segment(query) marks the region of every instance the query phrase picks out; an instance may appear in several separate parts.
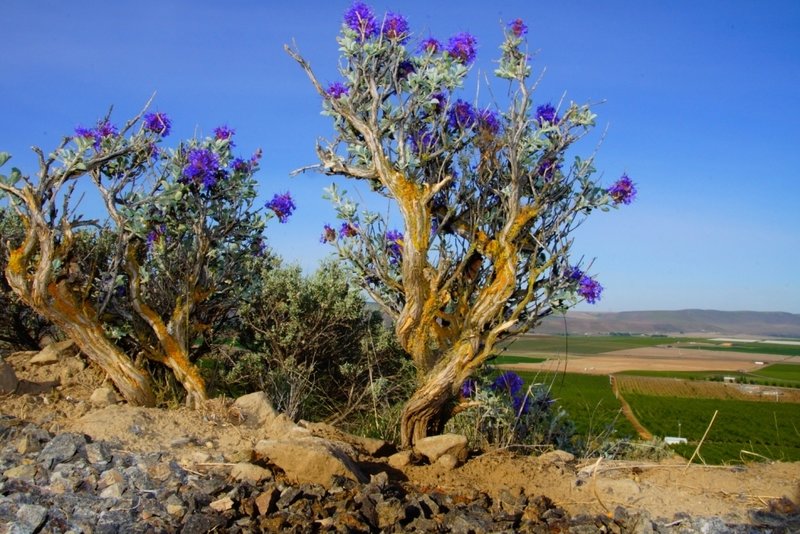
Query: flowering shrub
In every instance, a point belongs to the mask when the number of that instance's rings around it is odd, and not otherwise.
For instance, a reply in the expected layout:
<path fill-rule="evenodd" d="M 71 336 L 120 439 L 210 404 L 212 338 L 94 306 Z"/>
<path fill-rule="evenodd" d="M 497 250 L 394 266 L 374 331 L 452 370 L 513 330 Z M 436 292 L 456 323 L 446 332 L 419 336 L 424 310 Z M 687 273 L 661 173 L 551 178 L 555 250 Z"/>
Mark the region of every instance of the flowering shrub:
<path fill-rule="evenodd" d="M 466 379 L 460 389 L 460 396 L 465 408 L 448 423 L 449 430 L 466 435 L 473 449 L 483 449 L 495 447 L 525 446 L 540 449 L 550 449 L 573 450 L 574 427 L 563 410 L 555 405 L 546 385 L 537 384 L 526 387 L 522 378 L 511 370 L 494 375 L 492 369 L 487 369 L 480 377 Z"/>
<path fill-rule="evenodd" d="M 420 385 L 404 409 L 402 433 L 405 446 L 439 428 L 449 416 L 448 407 L 465 379 L 490 357 L 497 342 L 534 328 L 543 317 L 582 301 L 597 302 L 603 287 L 572 260 L 572 232 L 588 214 L 628 203 L 635 197 L 635 184 L 625 176 L 610 187 L 598 183 L 592 161 L 571 155 L 573 145 L 594 126 L 595 116 L 588 106 L 571 103 L 557 106 L 537 98 L 530 85 L 531 65 L 526 43 L 527 27 L 519 18 L 506 25 L 496 77 L 512 82 L 506 111 L 462 97 L 461 90 L 478 52 L 478 39 L 463 31 L 444 41 L 426 35 L 415 46 L 409 21 L 394 12 L 378 18 L 370 7 L 358 1 L 345 13 L 338 42 L 341 51 L 340 80 L 324 87 L 299 52 L 286 48 L 308 75 L 322 99 L 323 113 L 332 118 L 335 134 L 330 143 L 318 146 L 321 172 L 366 181 L 375 192 L 395 202 L 404 226 L 395 230 L 383 214 L 362 210 L 354 199 L 333 185 L 327 193 L 342 220 L 359 231 L 345 240 L 330 226 L 324 230 L 324 242 L 332 244 L 357 274 L 365 291 L 395 320 L 397 337 L 418 370 Z"/>
<path fill-rule="evenodd" d="M 20 300 L 58 327 L 110 376 L 124 397 L 134 404 L 153 404 L 155 400 L 149 373 L 130 359 L 137 354 L 150 362 L 150 370 L 162 374 L 165 366 L 186 389 L 188 403 L 194 404 L 206 397 L 205 385 L 195 363 L 230 324 L 243 295 L 252 292 L 257 279 L 249 275 L 266 259 L 263 232 L 267 220 L 274 215 L 285 223 L 295 207 L 289 194 L 278 195 L 262 210 L 255 205 L 259 151 L 246 159 L 233 155 L 235 131 L 227 126 L 216 127 L 212 137 L 185 140 L 173 149 L 159 148 L 173 124 L 165 112 L 143 113 L 119 127 L 107 116 L 90 128 L 80 126 L 49 157 L 36 148 L 40 169 L 37 177 L 25 176 L 17 169 L 0 178 L 0 191 L 9 201 L 12 210 L 29 223 L 12 247 L 5 274 L 13 291 Z M 95 188 L 106 210 L 106 220 L 90 224 L 71 206 L 73 189 L 79 182 Z M 0 165 L 10 157 L 0 153 Z"/>

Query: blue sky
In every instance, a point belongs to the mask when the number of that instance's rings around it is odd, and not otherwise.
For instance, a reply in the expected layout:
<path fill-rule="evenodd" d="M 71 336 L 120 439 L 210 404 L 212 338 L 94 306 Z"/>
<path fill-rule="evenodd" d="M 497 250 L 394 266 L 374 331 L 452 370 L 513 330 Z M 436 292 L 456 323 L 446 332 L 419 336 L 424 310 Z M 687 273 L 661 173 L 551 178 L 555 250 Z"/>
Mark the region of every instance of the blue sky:
<path fill-rule="evenodd" d="M 379 15 L 388 10 L 405 13 L 417 38 L 434 36 L 442 40 L 459 31 L 469 31 L 479 38 L 479 55 L 465 96 L 472 99 L 479 79 L 492 74 L 504 23 L 521 16 L 528 24 L 530 49 L 536 50 L 534 69 L 547 69 L 535 97 L 541 102 L 566 100 L 597 102 L 598 130 L 578 148 L 588 156 L 605 130 L 606 134 L 596 160 L 604 182 L 611 183 L 625 171 L 637 182 L 639 197 L 633 205 L 591 217 L 577 234 L 575 250 L 595 260 L 592 271 L 607 289 L 598 305 L 584 308 L 605 311 L 696 308 L 800 312 L 800 176 L 800 134 L 800 1 L 606 1 L 582 0 L 485 2 L 470 0 L 370 2 Z M 90 125 L 113 105 L 117 123 L 135 114 L 155 91 L 155 110 L 167 112 L 173 120 L 172 142 L 226 124 L 236 129 L 237 146 L 245 156 L 260 146 L 265 151 L 260 179 L 263 198 L 291 189 L 299 209 L 285 226 L 273 221 L 267 232 L 272 246 L 281 255 L 311 271 L 330 251 L 317 242 L 323 223 L 335 221 L 332 208 L 320 196 L 332 178 L 311 174 L 290 178 L 290 171 L 315 162 L 314 141 L 331 133 L 329 122 L 319 114 L 320 102 L 300 68 L 282 51 L 293 40 L 324 82 L 337 80 L 337 33 L 349 1 L 304 2 L 232 1 L 52 1 L 4 0 L 0 54 L 0 150 L 13 153 L 13 163 L 25 172 L 35 172 L 31 144 L 50 150 L 78 124 Z M 345 188 L 366 193 L 365 188 L 349 182 Z M 504 85 L 495 82 L 491 88 L 502 94 Z"/>

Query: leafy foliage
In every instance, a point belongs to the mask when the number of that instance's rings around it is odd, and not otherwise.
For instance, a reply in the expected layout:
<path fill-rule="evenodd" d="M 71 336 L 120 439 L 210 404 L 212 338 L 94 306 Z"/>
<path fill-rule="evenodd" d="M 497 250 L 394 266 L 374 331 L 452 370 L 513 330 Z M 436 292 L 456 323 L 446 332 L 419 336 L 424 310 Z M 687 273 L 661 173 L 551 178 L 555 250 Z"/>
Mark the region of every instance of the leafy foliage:
<path fill-rule="evenodd" d="M 351 285 L 341 267 L 334 263 L 325 263 L 311 276 L 304 276 L 298 266 L 261 268 L 256 277 L 258 287 L 239 307 L 239 350 L 221 350 L 216 358 L 222 388 L 238 392 L 264 390 L 269 394 L 275 406 L 294 418 L 318 419 L 325 418 L 338 422 L 361 419 L 364 414 L 397 402 L 403 394 L 402 380 L 398 380 L 402 365 L 397 346 L 378 313 L 368 309 L 358 287 Z"/>

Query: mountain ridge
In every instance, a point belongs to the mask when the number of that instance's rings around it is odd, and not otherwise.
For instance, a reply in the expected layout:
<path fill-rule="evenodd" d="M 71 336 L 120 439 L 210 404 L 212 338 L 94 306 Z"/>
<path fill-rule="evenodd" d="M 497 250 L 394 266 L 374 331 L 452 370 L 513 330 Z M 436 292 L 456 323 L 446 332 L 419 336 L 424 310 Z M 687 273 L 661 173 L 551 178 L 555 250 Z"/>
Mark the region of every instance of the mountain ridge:
<path fill-rule="evenodd" d="M 621 333 L 640 334 L 682 334 L 691 333 L 716 334 L 761 337 L 800 338 L 800 315 L 786 312 L 730 311 L 703 309 L 685 309 L 681 310 L 651 310 L 612 312 L 568 311 L 566 315 L 566 332 L 572 335 Z M 535 329 L 536 333 L 565 334 L 564 315 L 549 316 Z"/>

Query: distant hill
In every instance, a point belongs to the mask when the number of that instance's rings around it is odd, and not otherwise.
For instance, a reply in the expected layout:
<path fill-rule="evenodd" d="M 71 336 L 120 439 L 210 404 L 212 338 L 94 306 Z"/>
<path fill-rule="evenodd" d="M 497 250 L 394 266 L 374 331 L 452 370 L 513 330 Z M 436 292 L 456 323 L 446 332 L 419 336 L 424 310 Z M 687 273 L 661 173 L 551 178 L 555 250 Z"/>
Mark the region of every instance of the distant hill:
<path fill-rule="evenodd" d="M 593 312 L 570 311 L 566 314 L 567 330 L 571 335 L 616 333 L 667 334 L 695 333 L 748 336 L 757 337 L 785 337 L 800 338 L 800 315 L 780 312 L 762 312 L 740 311 L 732 312 L 712 310 L 688 309 L 669 311 Z M 562 316 L 549 317 L 536 329 L 536 333 L 564 334 L 564 320 Z"/>

